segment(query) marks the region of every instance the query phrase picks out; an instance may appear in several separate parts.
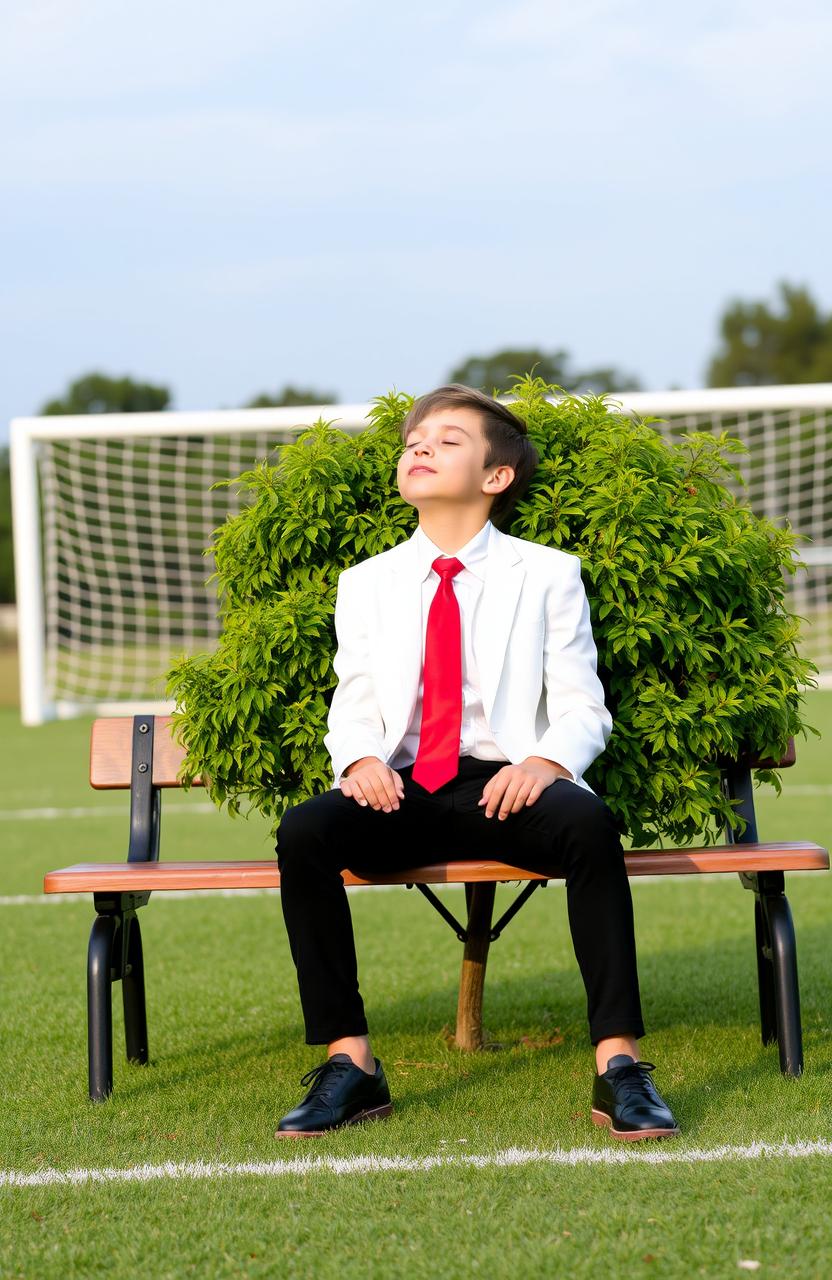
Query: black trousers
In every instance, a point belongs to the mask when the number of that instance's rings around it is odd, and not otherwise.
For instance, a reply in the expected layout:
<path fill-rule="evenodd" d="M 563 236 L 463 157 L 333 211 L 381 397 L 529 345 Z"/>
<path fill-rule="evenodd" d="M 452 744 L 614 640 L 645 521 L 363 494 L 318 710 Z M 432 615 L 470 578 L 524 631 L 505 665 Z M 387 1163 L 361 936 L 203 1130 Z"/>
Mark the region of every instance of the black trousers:
<path fill-rule="evenodd" d="M 547 870 L 555 860 L 565 877 L 569 921 L 575 953 L 586 989 L 591 1043 L 615 1035 L 643 1036 L 633 925 L 632 903 L 619 832 L 605 802 L 567 779 L 559 779 L 544 790 L 536 802 L 501 820 L 496 813 L 489 819 L 478 802 L 486 783 L 504 764 L 463 755 L 457 776 L 431 794 L 411 779 L 412 766 L 399 770 L 405 792 L 399 808 L 388 813 L 359 803 L 336 788 L 288 809 L 278 829 L 277 845 L 282 907 L 298 981 L 308 1044 L 324 1044 L 345 1036 L 366 1034 L 368 1029 L 359 988 L 351 917 L 340 870 L 367 872 L 402 869 L 434 859 L 495 858 L 532 870 Z"/>

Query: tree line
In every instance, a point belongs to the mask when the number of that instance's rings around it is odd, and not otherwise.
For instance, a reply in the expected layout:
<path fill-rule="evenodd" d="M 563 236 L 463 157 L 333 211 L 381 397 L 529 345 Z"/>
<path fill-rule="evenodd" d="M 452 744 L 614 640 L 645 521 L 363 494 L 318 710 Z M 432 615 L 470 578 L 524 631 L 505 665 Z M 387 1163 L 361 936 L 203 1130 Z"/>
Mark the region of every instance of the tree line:
<path fill-rule="evenodd" d="M 733 301 L 726 306 L 718 323 L 718 345 L 707 366 L 706 384 L 710 387 L 778 385 L 832 381 L 832 312 L 824 314 L 806 287 L 780 282 L 774 306 L 764 301 Z M 642 389 L 638 378 L 611 365 L 583 370 L 573 368 L 569 353 L 563 348 L 552 350 L 533 348 L 506 348 L 493 353 L 469 356 L 447 372 L 446 381 L 474 386 L 488 393 L 505 390 L 514 376 L 533 370 L 536 375 L 568 392 L 622 392 Z M 44 415 L 163 411 L 172 407 L 172 393 L 168 387 L 126 377 L 116 378 L 93 371 L 73 381 L 63 394 L 46 402 L 39 411 Z M 14 592 L 8 449 L 0 450 L 0 603 L 14 600 Z M 336 403 L 340 397 L 334 390 L 287 384 L 275 391 L 261 391 L 241 407 L 261 408 Z"/>

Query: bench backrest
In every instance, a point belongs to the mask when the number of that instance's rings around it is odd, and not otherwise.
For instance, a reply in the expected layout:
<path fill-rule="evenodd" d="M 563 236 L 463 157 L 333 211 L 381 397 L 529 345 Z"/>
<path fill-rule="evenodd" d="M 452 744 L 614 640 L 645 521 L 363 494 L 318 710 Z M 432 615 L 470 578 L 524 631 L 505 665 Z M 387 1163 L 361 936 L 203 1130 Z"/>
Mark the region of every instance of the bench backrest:
<path fill-rule="evenodd" d="M 133 717 L 117 717 L 97 720 L 92 724 L 90 782 L 95 789 L 129 789 L 131 810 L 128 861 L 156 861 L 159 855 L 161 790 L 181 786 L 178 774 L 186 752 L 171 736 L 171 716 L 140 715 Z M 780 761 L 760 759 L 749 755 L 738 761 L 720 761 L 724 789 L 747 824 L 740 842 L 753 843 L 758 841 L 751 769 L 756 768 L 787 767 L 795 763 L 794 741 L 790 740 L 787 754 Z M 728 843 L 736 842 L 733 833 L 726 831 Z"/>
<path fill-rule="evenodd" d="M 172 716 L 148 716 L 142 717 L 116 717 L 96 720 L 92 725 L 90 760 L 90 785 L 96 789 L 126 789 L 131 788 L 134 739 L 144 723 L 147 727 L 147 736 L 152 732 L 152 787 L 173 788 L 181 786 L 178 773 L 185 756 L 185 750 L 171 736 Z M 201 780 L 196 779 L 194 785 L 201 785 Z"/>
<path fill-rule="evenodd" d="M 172 716 L 149 716 L 143 717 L 113 717 L 94 720 L 91 733 L 90 784 L 95 789 L 130 789 L 133 776 L 133 753 L 136 734 L 141 732 L 141 724 L 147 725 L 148 736 L 152 728 L 152 786 L 158 788 L 174 788 L 181 785 L 178 776 L 186 751 L 171 736 Z M 786 755 L 777 761 L 748 756 L 737 763 L 744 769 L 767 767 L 785 768 L 795 764 L 795 745 L 791 738 Z M 202 785 L 201 779 L 196 778 L 193 785 Z"/>

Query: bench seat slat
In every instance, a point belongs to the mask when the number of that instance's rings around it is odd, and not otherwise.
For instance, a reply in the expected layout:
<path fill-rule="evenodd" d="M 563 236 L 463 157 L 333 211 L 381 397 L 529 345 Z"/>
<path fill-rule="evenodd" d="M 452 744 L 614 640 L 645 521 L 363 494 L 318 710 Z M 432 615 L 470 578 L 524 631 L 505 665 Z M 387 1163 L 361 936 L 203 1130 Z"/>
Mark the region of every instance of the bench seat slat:
<path fill-rule="evenodd" d="M 48 873 L 44 880 L 44 893 L 127 892 L 164 889 L 277 888 L 281 880 L 274 859 L 251 861 L 215 861 L 127 863 L 82 863 Z M 676 850 L 631 850 L 624 854 L 629 876 L 828 869 L 830 856 L 823 847 L 807 842 L 716 846 Z M 505 863 L 482 860 L 450 861 L 365 877 L 345 870 L 343 880 L 348 885 L 423 883 L 427 884 L 559 878 L 558 868 L 553 866 L 549 876 Z"/>

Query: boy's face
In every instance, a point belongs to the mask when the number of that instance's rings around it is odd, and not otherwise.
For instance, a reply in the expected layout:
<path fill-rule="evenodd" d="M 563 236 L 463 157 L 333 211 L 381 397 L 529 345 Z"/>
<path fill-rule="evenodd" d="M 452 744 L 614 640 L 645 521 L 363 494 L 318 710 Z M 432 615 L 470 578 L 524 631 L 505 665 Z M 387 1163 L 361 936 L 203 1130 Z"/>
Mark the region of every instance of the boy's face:
<path fill-rule="evenodd" d="M 511 482 L 513 471 L 510 467 L 485 468 L 486 444 L 482 431 L 480 414 L 474 409 L 466 407 L 436 409 L 411 428 L 399 459 L 397 474 L 398 488 L 404 500 L 418 509 L 455 504 L 468 505 L 489 495 L 494 496 Z M 493 487 L 486 482 L 498 472 L 503 482 Z"/>

